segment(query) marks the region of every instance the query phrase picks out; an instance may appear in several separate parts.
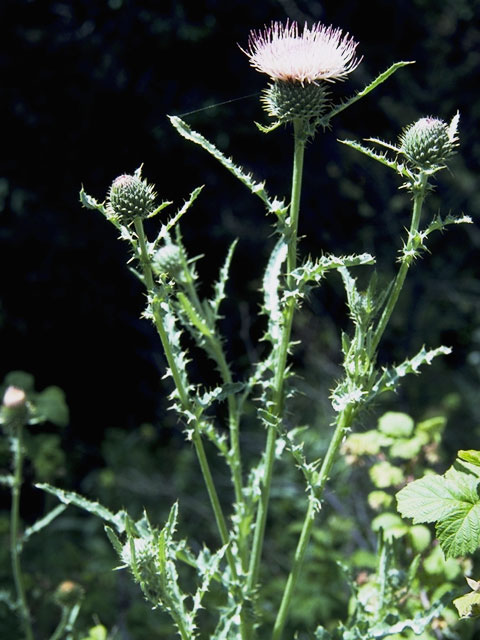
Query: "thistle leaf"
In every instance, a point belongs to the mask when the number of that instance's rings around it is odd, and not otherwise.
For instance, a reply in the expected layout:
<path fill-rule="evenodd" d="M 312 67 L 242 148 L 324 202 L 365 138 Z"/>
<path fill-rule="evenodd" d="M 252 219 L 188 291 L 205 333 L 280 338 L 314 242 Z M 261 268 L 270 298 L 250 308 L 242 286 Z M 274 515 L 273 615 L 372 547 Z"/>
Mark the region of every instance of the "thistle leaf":
<path fill-rule="evenodd" d="M 123 532 L 125 529 L 125 519 L 126 513 L 122 510 L 115 514 L 98 502 L 94 502 L 72 491 L 65 491 L 59 488 L 53 486 L 47 483 L 37 483 L 36 487 L 57 497 L 60 501 L 66 505 L 72 504 L 114 525 L 118 532 Z"/>
<path fill-rule="evenodd" d="M 329 122 L 333 117 L 353 104 L 365 96 L 378 86 L 388 79 L 391 75 L 401 68 L 414 63 L 414 61 L 400 61 L 392 65 L 385 71 L 380 74 L 369 84 L 362 90 L 350 98 L 342 102 L 336 106 L 320 120 L 320 124 L 325 127 L 328 126 Z"/>
<path fill-rule="evenodd" d="M 215 145 L 210 142 L 201 134 L 193 130 L 182 120 L 176 116 L 169 116 L 170 122 L 184 138 L 202 147 L 214 157 L 244 184 L 251 192 L 259 197 L 266 205 L 270 210 L 274 204 L 270 200 L 266 191 L 264 183 L 257 182 L 253 179 L 252 175 L 247 173 L 239 166 L 234 163 L 232 159 L 224 155 Z"/>

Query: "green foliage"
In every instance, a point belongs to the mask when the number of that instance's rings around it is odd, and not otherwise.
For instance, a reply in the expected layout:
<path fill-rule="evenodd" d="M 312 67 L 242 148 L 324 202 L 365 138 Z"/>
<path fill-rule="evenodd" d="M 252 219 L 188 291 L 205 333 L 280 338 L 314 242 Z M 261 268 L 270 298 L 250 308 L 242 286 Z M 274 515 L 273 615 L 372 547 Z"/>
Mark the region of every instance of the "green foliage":
<path fill-rule="evenodd" d="M 478 494 L 478 486 L 480 482 L 480 468 L 459 458 L 443 475 L 429 474 L 405 486 L 397 495 L 398 509 L 404 517 L 412 518 L 414 523 L 436 522 L 436 534 L 441 546 L 447 557 L 459 557 L 474 552 L 480 544 L 480 498 Z"/>

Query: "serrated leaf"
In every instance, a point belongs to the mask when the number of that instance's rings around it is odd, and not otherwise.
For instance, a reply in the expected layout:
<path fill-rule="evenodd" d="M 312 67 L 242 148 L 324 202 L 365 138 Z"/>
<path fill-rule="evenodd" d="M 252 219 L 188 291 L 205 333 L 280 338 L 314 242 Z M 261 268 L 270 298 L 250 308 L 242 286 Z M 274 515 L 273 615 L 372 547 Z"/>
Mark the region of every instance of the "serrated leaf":
<path fill-rule="evenodd" d="M 25 530 L 22 540 L 22 544 L 27 540 L 33 535 L 37 533 L 47 526 L 56 518 L 64 512 L 67 506 L 63 504 L 58 505 L 39 520 Z"/>
<path fill-rule="evenodd" d="M 475 551 L 480 542 L 480 500 L 477 489 L 480 481 L 477 476 L 459 471 L 452 466 L 444 476 L 428 475 L 407 485 L 397 495 L 398 509 L 402 516 L 412 518 L 415 524 L 427 522 L 436 522 L 437 535 L 442 549 L 447 557 L 455 557 Z"/>
<path fill-rule="evenodd" d="M 186 314 L 191 324 L 204 336 L 208 338 L 212 338 L 212 332 L 210 328 L 203 319 L 187 297 L 183 292 L 178 292 L 177 296 L 180 304 L 183 310 Z"/>
<path fill-rule="evenodd" d="M 63 503 L 67 505 L 71 504 L 85 510 L 114 525 L 119 532 L 125 531 L 125 511 L 120 511 L 115 514 L 98 502 L 94 502 L 72 491 L 66 491 L 46 483 L 39 483 L 34 486 L 39 489 L 47 492 L 57 497 Z"/>
<path fill-rule="evenodd" d="M 202 147 L 214 157 L 243 183 L 248 187 L 251 192 L 261 198 L 268 208 L 272 209 L 272 203 L 269 198 L 265 189 L 264 183 L 257 182 L 253 179 L 252 175 L 247 173 L 239 166 L 234 163 L 232 159 L 226 156 L 214 145 L 199 133 L 193 130 L 182 120 L 178 117 L 174 116 L 169 116 L 170 122 L 184 138 Z"/>
<path fill-rule="evenodd" d="M 123 546 L 120 540 L 111 527 L 110 528 L 107 524 L 104 528 L 107 536 L 117 554 L 121 557 L 123 548 Z"/>

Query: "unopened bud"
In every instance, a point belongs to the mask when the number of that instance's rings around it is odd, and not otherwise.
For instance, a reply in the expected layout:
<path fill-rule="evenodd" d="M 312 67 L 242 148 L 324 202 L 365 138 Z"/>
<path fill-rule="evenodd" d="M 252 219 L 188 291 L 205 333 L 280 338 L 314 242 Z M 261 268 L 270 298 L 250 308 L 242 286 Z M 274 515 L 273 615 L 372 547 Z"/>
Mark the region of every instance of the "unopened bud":
<path fill-rule="evenodd" d="M 154 209 L 155 194 L 152 186 L 142 179 L 137 175 L 133 175 L 123 174 L 115 179 L 109 190 L 107 207 L 111 215 L 125 223 L 131 222 L 136 218 L 146 218 Z"/>
<path fill-rule="evenodd" d="M 57 588 L 54 595 L 55 601 L 61 606 L 73 607 L 76 604 L 83 598 L 85 592 L 82 586 L 70 580 L 65 580 Z"/>
<path fill-rule="evenodd" d="M 458 143 L 457 128 L 459 116 L 457 114 L 449 125 L 442 120 L 431 117 L 424 117 L 406 128 L 400 138 L 401 150 L 412 163 L 419 168 L 424 170 L 442 166 L 449 157 L 453 154 Z"/>
<path fill-rule="evenodd" d="M 182 255 L 180 247 L 174 244 L 168 244 L 157 250 L 154 255 L 152 261 L 152 266 L 155 272 L 159 274 L 164 273 L 168 275 L 169 277 L 174 278 L 179 274 L 183 267 Z"/>

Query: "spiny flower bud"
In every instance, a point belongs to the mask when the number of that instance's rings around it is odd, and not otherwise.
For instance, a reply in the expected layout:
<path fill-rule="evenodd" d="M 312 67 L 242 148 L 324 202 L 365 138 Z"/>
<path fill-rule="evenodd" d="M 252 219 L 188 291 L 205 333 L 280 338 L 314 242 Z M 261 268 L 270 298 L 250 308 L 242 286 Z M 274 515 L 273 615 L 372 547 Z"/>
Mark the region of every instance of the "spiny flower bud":
<path fill-rule="evenodd" d="M 442 166 L 445 162 L 454 152 L 458 144 L 457 129 L 459 117 L 458 112 L 449 125 L 440 119 L 429 117 L 422 118 L 405 129 L 400 138 L 401 150 L 410 161 L 419 168 L 424 170 Z"/>
<path fill-rule="evenodd" d="M 133 221 L 136 217 L 145 218 L 151 213 L 154 208 L 155 193 L 152 186 L 142 179 L 139 174 L 132 175 L 124 174 L 115 179 L 109 190 L 107 208 L 110 214 L 126 224 Z"/>
<path fill-rule="evenodd" d="M 325 112 L 327 104 L 327 93 L 324 83 L 316 84 L 307 84 L 303 85 L 299 82 L 286 82 L 278 80 L 273 83 L 263 92 L 262 99 L 263 106 L 269 115 L 276 118 L 282 122 L 287 122 L 296 118 L 307 120 L 314 118 L 319 118 Z"/>
<path fill-rule="evenodd" d="M 154 255 L 152 261 L 152 266 L 155 272 L 159 274 L 164 273 L 171 277 L 174 277 L 178 275 L 182 269 L 182 255 L 180 247 L 174 244 L 168 244 L 157 250 Z"/>

